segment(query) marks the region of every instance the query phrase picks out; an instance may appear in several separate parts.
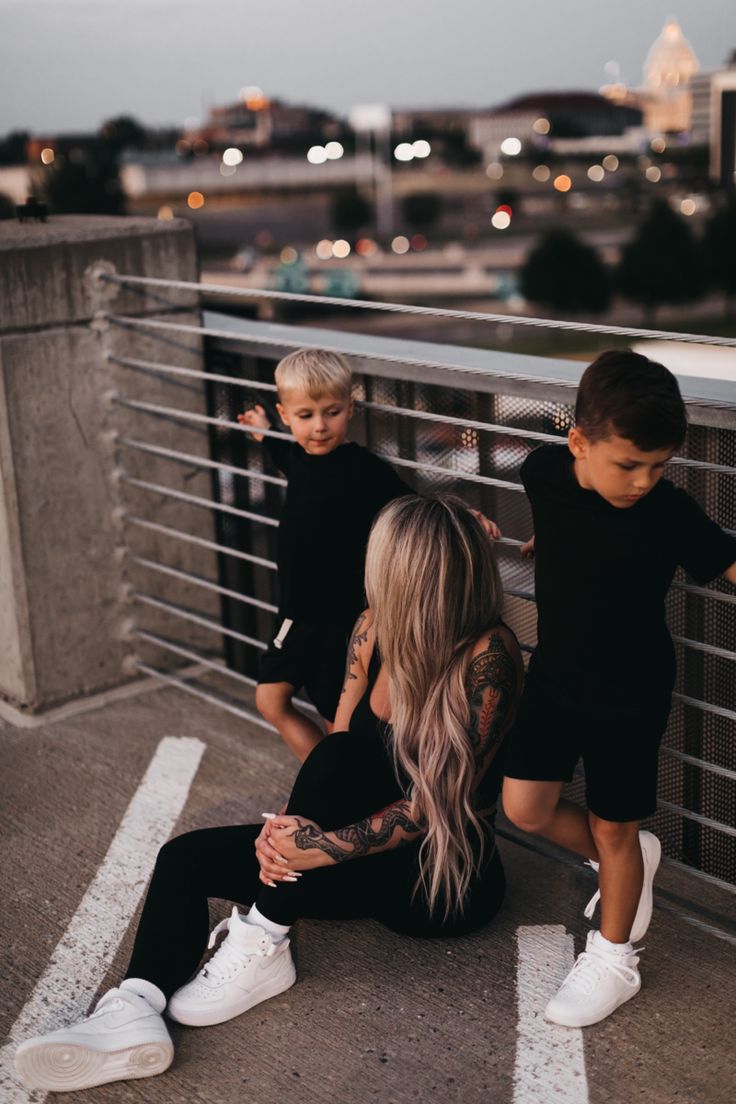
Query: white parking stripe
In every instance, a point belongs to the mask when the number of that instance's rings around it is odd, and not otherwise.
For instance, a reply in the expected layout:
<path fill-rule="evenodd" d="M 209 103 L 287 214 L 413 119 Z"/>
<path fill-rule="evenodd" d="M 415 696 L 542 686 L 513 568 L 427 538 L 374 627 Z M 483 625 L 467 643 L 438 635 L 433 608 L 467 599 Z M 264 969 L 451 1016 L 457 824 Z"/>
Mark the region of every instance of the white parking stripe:
<path fill-rule="evenodd" d="M 26 1090 L 18 1081 L 13 1064 L 14 1050 L 20 1041 L 78 1020 L 86 1014 L 91 1000 L 115 954 L 144 891 L 158 851 L 167 840 L 183 808 L 206 745 L 196 738 L 163 738 L 125 814 L 106 855 L 77 910 L 51 956 L 50 962 L 11 1030 L 8 1042 L 0 1049 L 0 1098 L 4 1104 L 38 1104 L 45 1094 Z"/>
<path fill-rule="evenodd" d="M 588 1089 L 585 1067 L 582 1031 L 548 1023 L 543 1017 L 544 1007 L 574 963 L 573 937 L 560 925 L 519 927 L 517 931 L 518 958 L 517 979 L 518 1015 L 517 1046 L 514 1080 L 514 1104 L 588 1104 Z"/>

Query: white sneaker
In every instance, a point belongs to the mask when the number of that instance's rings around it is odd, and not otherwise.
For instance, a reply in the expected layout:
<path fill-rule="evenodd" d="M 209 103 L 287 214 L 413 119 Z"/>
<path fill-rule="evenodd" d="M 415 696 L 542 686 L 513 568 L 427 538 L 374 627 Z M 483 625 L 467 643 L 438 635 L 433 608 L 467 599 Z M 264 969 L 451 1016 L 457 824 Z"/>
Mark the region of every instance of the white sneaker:
<path fill-rule="evenodd" d="M 218 932 L 227 929 L 228 934 L 215 954 L 191 981 L 173 994 L 168 1005 L 168 1013 L 175 1021 L 192 1026 L 203 1026 L 221 1023 L 237 1016 L 259 1003 L 288 989 L 297 979 L 287 936 L 277 943 L 262 927 L 247 922 L 234 906 L 231 916 L 217 925 L 210 936 L 209 947 L 214 946 Z"/>
<path fill-rule="evenodd" d="M 595 943 L 596 932 L 589 932 L 585 951 L 579 955 L 573 967 L 552 999 L 547 1004 L 544 1015 L 548 1021 L 571 1027 L 582 1027 L 594 1024 L 604 1019 L 617 1008 L 637 994 L 641 986 L 641 979 L 637 968 L 639 960 L 637 953 L 622 954 L 602 949 Z"/>
<path fill-rule="evenodd" d="M 162 1017 L 145 999 L 132 991 L 114 988 L 102 997 L 91 1015 L 79 1023 L 21 1043 L 15 1055 L 15 1063 L 18 1074 L 27 1087 L 57 1092 L 80 1090 L 114 1081 L 141 1078 L 163 1073 L 173 1060 L 173 1045 Z"/>
<path fill-rule="evenodd" d="M 629 938 L 631 942 L 638 942 L 644 937 L 651 921 L 653 906 L 653 881 L 661 859 L 661 843 L 653 833 L 643 830 L 639 834 L 643 863 L 643 886 Z M 600 890 L 597 890 L 584 910 L 584 914 L 587 919 L 592 919 L 597 904 L 600 898 Z M 589 859 L 586 864 L 598 872 L 600 863 Z"/>

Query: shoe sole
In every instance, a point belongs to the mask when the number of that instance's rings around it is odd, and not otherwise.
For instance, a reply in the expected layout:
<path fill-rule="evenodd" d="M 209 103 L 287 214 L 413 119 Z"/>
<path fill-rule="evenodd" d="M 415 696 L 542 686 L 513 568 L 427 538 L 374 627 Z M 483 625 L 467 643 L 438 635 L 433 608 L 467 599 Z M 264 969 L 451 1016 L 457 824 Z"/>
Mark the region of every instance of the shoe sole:
<path fill-rule="evenodd" d="M 549 1005 L 545 1008 L 544 1019 L 548 1022 L 567 1027 L 576 1028 L 591 1026 L 604 1020 L 625 1003 L 637 995 L 641 988 L 641 981 L 635 988 L 620 999 L 610 1004 L 594 1018 L 575 1017 L 571 1016 L 566 1018 L 557 1016 L 553 1012 L 549 1013 Z"/>
<path fill-rule="evenodd" d="M 210 1026 L 226 1022 L 242 1014 L 258 1004 L 289 989 L 296 982 L 296 972 L 293 965 L 282 982 L 266 981 L 243 995 L 243 1001 L 225 1008 L 210 1008 L 203 1006 L 188 1008 L 184 1002 L 177 1002 L 175 993 L 170 1000 L 167 1009 L 167 1014 L 172 1020 L 187 1026 Z"/>
<path fill-rule="evenodd" d="M 58 1092 L 81 1090 L 115 1081 L 143 1078 L 163 1073 L 171 1064 L 174 1053 L 173 1044 L 164 1040 L 139 1044 L 122 1050 L 111 1052 L 98 1051 L 84 1045 L 55 1042 L 37 1044 L 30 1040 L 20 1046 L 15 1058 L 16 1069 L 24 1084 L 30 1088 Z"/>
<path fill-rule="evenodd" d="M 644 880 L 640 899 L 629 938 L 632 943 L 638 942 L 644 937 L 651 921 L 653 906 L 653 882 L 661 860 L 661 844 L 659 838 L 648 832 L 642 844 L 642 850 L 644 865 Z"/>

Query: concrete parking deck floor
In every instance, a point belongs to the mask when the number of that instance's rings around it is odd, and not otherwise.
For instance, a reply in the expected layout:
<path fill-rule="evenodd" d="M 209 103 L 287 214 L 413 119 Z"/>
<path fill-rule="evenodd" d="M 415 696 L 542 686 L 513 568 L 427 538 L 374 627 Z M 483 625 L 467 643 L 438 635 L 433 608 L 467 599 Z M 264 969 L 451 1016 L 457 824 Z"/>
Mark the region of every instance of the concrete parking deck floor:
<path fill-rule="evenodd" d="M 589 870 L 560 863 L 509 841 L 501 842 L 509 883 L 506 906 L 494 925 L 469 938 L 427 942 L 395 936 L 374 922 L 336 923 L 301 922 L 293 931 L 299 981 L 290 991 L 230 1023 L 207 1029 L 171 1028 L 177 1050 L 174 1065 L 165 1075 L 66 1095 L 69 1101 L 235 1104 L 436 1104 L 632 1104 L 729 1104 L 734 1098 L 733 1022 L 736 973 L 731 897 L 667 871 L 658 882 L 670 893 L 656 909 L 643 957 L 644 990 L 605 1023 L 581 1032 L 544 1025 L 540 1015 L 555 970 L 582 944 L 587 926 L 581 911 L 593 889 Z M 195 737 L 206 745 L 174 830 L 257 819 L 286 796 L 296 765 L 273 735 L 169 688 L 106 701 L 94 709 L 22 730 L 0 722 L 2 809 L 2 1036 L 1 1101 L 43 1100 L 19 1088 L 7 1073 L 14 1043 L 32 1000 L 50 1028 L 60 1023 L 60 994 L 42 990 L 54 959 L 72 963 L 63 998 L 69 1006 L 88 1000 L 77 992 L 76 962 L 104 988 L 116 982 L 130 949 L 134 925 L 103 910 L 82 931 L 72 923 L 163 737 Z M 108 919 L 125 932 L 112 961 L 101 951 Z M 695 896 L 710 912 L 684 912 L 671 895 Z M 145 889 L 145 879 L 135 876 L 129 889 L 135 901 Z M 132 876 L 122 861 L 113 873 L 121 886 Z M 226 904 L 215 902 L 213 920 L 225 914 Z M 162 806 L 172 798 L 169 789 L 161 789 Z"/>

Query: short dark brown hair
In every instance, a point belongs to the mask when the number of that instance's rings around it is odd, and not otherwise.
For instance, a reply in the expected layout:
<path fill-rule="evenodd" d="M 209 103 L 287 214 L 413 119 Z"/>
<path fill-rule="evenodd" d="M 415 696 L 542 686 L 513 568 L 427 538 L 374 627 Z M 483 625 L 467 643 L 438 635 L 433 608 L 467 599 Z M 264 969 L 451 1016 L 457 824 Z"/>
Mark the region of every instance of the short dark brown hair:
<path fill-rule="evenodd" d="M 630 350 L 612 350 L 600 354 L 583 373 L 577 393 L 575 413 L 576 424 L 590 441 L 595 442 L 616 435 L 631 441 L 642 451 L 652 451 L 668 447 L 677 448 L 684 442 L 687 426 L 685 408 L 675 376 L 661 364 Z"/>

